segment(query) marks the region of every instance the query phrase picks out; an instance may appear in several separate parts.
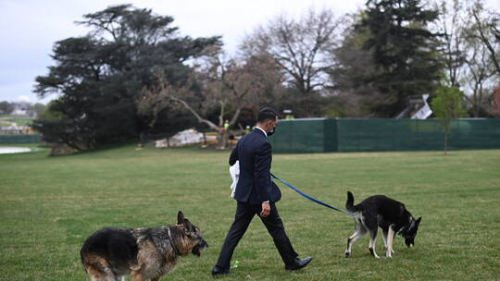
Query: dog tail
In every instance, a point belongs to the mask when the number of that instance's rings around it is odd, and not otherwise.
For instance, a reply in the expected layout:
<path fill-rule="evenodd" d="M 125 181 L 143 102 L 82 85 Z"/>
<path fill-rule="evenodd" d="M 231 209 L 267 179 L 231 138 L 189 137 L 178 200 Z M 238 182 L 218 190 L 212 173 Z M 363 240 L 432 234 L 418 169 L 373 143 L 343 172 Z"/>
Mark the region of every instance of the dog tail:
<path fill-rule="evenodd" d="M 347 193 L 347 199 L 346 204 L 345 206 L 348 211 L 354 211 L 354 206 L 353 208 L 354 202 L 354 198 L 353 194 L 349 191 Z"/>

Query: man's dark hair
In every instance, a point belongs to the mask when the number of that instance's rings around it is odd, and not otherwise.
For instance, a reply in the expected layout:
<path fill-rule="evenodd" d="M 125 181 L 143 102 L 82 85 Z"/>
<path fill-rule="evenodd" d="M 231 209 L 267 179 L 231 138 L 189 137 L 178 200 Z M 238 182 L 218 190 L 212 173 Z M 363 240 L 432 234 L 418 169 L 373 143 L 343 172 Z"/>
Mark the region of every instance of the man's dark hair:
<path fill-rule="evenodd" d="M 274 109 L 269 107 L 264 107 L 266 108 L 261 109 L 258 114 L 257 122 L 261 123 L 267 120 L 275 120 L 278 114 L 277 113 Z"/>

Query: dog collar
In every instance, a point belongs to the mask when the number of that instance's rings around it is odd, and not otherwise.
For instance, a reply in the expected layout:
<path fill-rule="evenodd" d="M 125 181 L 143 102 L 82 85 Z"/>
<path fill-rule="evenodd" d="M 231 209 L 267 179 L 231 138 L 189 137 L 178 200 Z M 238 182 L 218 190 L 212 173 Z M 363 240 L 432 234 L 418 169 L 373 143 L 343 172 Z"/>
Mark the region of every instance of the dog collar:
<path fill-rule="evenodd" d="M 176 249 L 175 244 L 172 239 L 171 234 L 171 230 L 172 229 L 168 228 L 168 239 L 173 249 L 176 256 L 181 256 L 181 254 L 177 248 Z"/>
<path fill-rule="evenodd" d="M 415 224 L 415 221 L 412 219 L 411 219 L 408 227 L 404 226 L 398 231 L 398 235 L 403 236 L 411 229 L 412 229 Z"/>
<path fill-rule="evenodd" d="M 398 230 L 397 234 L 401 236 L 403 236 L 403 235 L 405 231 L 403 230 L 405 230 L 405 226 L 404 226 L 399 229 L 401 230 Z"/>

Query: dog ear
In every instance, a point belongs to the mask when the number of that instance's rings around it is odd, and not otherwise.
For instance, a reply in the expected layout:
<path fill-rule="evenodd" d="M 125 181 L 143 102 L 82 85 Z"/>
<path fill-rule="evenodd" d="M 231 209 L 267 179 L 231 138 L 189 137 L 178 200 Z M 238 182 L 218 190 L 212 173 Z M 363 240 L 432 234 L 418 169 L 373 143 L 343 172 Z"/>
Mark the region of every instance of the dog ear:
<path fill-rule="evenodd" d="M 184 215 L 181 210 L 180 212 L 179 210 L 178 215 L 178 224 L 182 224 L 184 223 L 184 219 L 185 219 Z"/>
<path fill-rule="evenodd" d="M 422 217 L 419 217 L 416 221 L 417 226 L 421 221 Z"/>

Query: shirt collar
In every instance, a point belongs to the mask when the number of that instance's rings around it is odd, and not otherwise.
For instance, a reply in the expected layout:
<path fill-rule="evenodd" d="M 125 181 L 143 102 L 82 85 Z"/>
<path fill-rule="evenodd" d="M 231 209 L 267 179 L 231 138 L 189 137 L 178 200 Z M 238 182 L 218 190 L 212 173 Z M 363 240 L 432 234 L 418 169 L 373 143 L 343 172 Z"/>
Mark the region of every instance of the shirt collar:
<path fill-rule="evenodd" d="M 263 129 L 258 126 L 255 127 L 260 130 L 265 134 L 265 135 L 267 139 L 267 132 Z"/>

